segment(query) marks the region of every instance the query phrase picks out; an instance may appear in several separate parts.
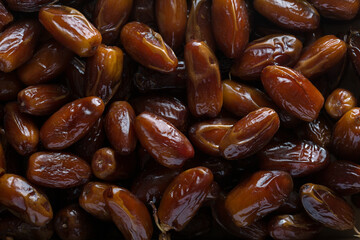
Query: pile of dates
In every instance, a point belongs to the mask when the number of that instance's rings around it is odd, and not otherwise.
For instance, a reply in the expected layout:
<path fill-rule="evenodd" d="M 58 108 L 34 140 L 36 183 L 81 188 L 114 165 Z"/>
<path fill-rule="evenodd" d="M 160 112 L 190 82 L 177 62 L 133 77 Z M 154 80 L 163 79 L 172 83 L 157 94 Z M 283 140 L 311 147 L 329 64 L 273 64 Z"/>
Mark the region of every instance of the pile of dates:
<path fill-rule="evenodd" d="M 323 239 L 325 235 L 359 237 L 360 233 L 356 228 L 356 208 L 360 208 L 360 108 L 356 106 L 360 93 L 360 0 L 69 0 L 1 0 L 0 8 L 0 240 L 105 240 L 259 239 L 291 240 Z"/>

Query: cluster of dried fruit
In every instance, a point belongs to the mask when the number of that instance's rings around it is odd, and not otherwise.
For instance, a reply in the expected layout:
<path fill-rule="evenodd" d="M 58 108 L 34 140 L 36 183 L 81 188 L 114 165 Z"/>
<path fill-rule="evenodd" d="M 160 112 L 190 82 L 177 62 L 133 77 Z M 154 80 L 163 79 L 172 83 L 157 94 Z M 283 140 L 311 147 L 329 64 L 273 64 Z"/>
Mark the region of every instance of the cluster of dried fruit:
<path fill-rule="evenodd" d="M 355 228 L 354 208 L 342 197 L 351 195 L 354 204 L 360 206 L 360 146 L 360 108 L 356 107 L 357 88 L 339 88 L 346 83 L 359 81 L 346 75 L 360 70 L 360 32 L 355 31 L 360 0 L 120 0 L 60 0 L 54 4 L 53 0 L 5 0 L 0 6 L 0 98 L 1 143 L 0 148 L 0 239 L 77 240 L 104 239 L 253 239 L 312 239 L 324 229 L 346 230 Z"/>

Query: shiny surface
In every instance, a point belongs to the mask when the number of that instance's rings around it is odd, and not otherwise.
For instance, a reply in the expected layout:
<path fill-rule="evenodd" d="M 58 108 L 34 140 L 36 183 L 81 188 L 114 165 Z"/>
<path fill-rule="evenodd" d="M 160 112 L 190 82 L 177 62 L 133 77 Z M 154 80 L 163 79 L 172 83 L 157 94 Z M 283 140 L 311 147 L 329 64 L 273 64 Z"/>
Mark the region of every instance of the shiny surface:
<path fill-rule="evenodd" d="M 14 19 L 13 15 L 7 10 L 3 3 L 0 3 L 0 29 L 1 31 L 4 27 L 5 26 L 13 21 Z"/>
<path fill-rule="evenodd" d="M 359 10 L 360 5 L 360 1 L 358 0 L 344 0 L 340 2 L 337 0 L 309 0 L 309 4 L 310 2 L 319 12 L 323 17 L 338 20 L 349 20 L 354 18 L 357 14 Z"/>
<path fill-rule="evenodd" d="M 28 161 L 28 166 L 26 175 L 28 180 L 36 185 L 41 186 L 52 188 L 69 188 L 85 184 L 89 179 L 91 174 L 91 170 L 89 164 L 82 159 L 72 154 L 60 152 L 38 152 L 31 155 Z"/>
<path fill-rule="evenodd" d="M 210 189 L 210 186 L 213 181 L 213 175 L 211 171 L 204 167 L 196 167 L 185 171 L 180 174 L 169 184 L 164 193 L 158 209 L 158 216 L 162 230 L 167 231 L 172 229 L 179 231 L 184 228 L 199 209 Z"/>
<path fill-rule="evenodd" d="M 306 123 L 304 127 L 305 133 L 305 138 L 313 142 L 317 145 L 321 147 L 325 148 L 329 147 L 331 143 L 332 127 L 328 120 L 324 117 L 320 115 L 317 119 L 311 122 Z"/>
<path fill-rule="evenodd" d="M 338 88 L 333 91 L 327 98 L 325 104 L 325 109 L 328 114 L 329 115 L 333 118 L 337 119 L 340 118 L 347 112 L 353 108 L 356 107 L 357 103 L 355 96 L 349 91 L 347 90 Z"/>
<path fill-rule="evenodd" d="M 239 183 L 227 196 L 225 200 L 225 209 L 232 218 L 233 222 L 239 227 L 243 227 L 248 226 L 258 220 L 280 207 L 286 200 L 293 188 L 293 182 L 290 175 L 288 173 L 280 171 L 258 171 L 245 180 Z"/>
<path fill-rule="evenodd" d="M 214 117 L 218 115 L 221 110 L 223 102 L 223 96 L 219 66 L 218 60 L 210 48 L 203 42 L 193 41 L 187 43 L 184 50 L 185 62 L 188 75 L 187 88 L 187 97 L 189 109 L 193 116 L 198 117 L 202 116 L 209 117 Z"/>
<path fill-rule="evenodd" d="M 75 9 L 70 7 L 58 5 L 50 5 L 52 6 L 41 7 L 39 14 L 39 20 L 49 33 L 60 43 L 74 52 L 81 57 L 88 57 L 94 55 L 97 48 L 100 44 L 102 40 L 100 32 L 86 19 L 84 15 Z"/>
<path fill-rule="evenodd" d="M 338 230 L 342 230 L 353 229 L 355 221 L 354 211 L 350 205 L 344 200 L 338 196 L 331 190 L 325 186 L 308 183 L 303 185 L 300 190 L 301 200 L 305 210 L 310 217 L 327 227 Z"/>
<path fill-rule="evenodd" d="M 277 131 L 279 129 L 280 123 L 279 117 L 275 111 L 269 108 L 261 108 L 257 110 L 250 113 L 246 116 L 237 122 L 225 135 L 220 142 L 219 147 L 220 152 L 223 157 L 229 160 L 234 160 L 241 159 L 245 158 L 254 154 L 264 147 L 270 141 Z"/>
<path fill-rule="evenodd" d="M 316 88 L 308 79 L 298 72 L 286 67 L 274 66 L 268 66 L 262 71 L 261 78 L 264 88 L 271 98 L 276 104 L 278 106 L 290 113 L 301 120 L 311 122 L 317 118 L 324 103 L 324 98 Z"/>

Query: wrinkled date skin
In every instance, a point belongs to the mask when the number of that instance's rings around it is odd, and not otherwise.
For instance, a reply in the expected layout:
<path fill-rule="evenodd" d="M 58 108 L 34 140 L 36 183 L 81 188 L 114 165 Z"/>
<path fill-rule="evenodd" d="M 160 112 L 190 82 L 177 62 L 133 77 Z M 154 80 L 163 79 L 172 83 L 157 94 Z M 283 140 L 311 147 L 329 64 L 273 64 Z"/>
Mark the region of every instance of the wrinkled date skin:
<path fill-rule="evenodd" d="M 135 122 L 135 130 L 138 138 L 141 144 L 153 158 L 157 160 L 160 164 L 169 168 L 180 168 L 184 165 L 186 161 L 194 156 L 194 150 L 191 144 L 184 134 L 183 134 L 169 122 L 163 118 L 152 113 L 144 112 L 136 117 Z"/>
<path fill-rule="evenodd" d="M 26 222 L 39 227 L 44 226 L 49 223 L 53 216 L 53 212 L 50 203 L 45 195 L 44 195 L 37 190 L 31 185 L 22 177 L 17 175 L 11 174 L 5 174 L 0 177 L 0 190 L 2 194 L 0 196 L 0 204 L 7 208 L 15 215 Z"/>
<path fill-rule="evenodd" d="M 324 97 L 308 79 L 298 72 L 286 67 L 278 66 L 268 66 L 262 71 L 261 78 L 264 88 L 276 105 L 300 119 L 304 121 L 310 122 L 314 120 L 318 117 L 319 113 L 323 106 L 324 102 Z"/>
<path fill-rule="evenodd" d="M 69 188 L 85 184 L 89 180 L 91 173 L 91 169 L 88 163 L 82 159 L 72 154 L 60 152 L 38 152 L 31 155 L 28 161 L 28 166 L 26 175 L 28 180 L 33 183 L 37 185 L 52 188 Z"/>
<path fill-rule="evenodd" d="M 9 12 L 3 4 L 4 3 L 0 3 L 0 29 L 1 31 L 4 27 L 5 26 L 13 21 L 14 19 L 13 15 Z"/>
<path fill-rule="evenodd" d="M 304 0 L 254 0 L 253 3 L 256 10 L 262 15 L 271 21 L 283 28 L 300 31 L 312 31 L 318 28 L 320 22 L 320 18 L 319 14 L 315 8 L 311 4 Z"/>
<path fill-rule="evenodd" d="M 344 114 L 336 124 L 333 131 L 332 140 L 332 148 L 336 154 L 346 159 L 351 160 L 357 160 L 360 156 L 359 147 L 360 149 L 360 108 L 353 108 L 353 109 Z"/>
<path fill-rule="evenodd" d="M 313 142 L 321 147 L 326 148 L 331 144 L 332 128 L 332 127 L 328 121 L 324 117 L 320 116 L 315 120 L 311 122 L 306 123 L 304 127 L 305 133 L 305 138 Z"/>
<path fill-rule="evenodd" d="M 147 240 L 151 238 L 153 231 L 152 221 L 148 210 L 144 204 L 131 193 L 127 190 L 119 187 L 111 187 L 104 191 L 104 196 L 106 204 L 110 212 L 112 219 L 116 225 L 118 229 L 122 232 L 126 240 L 130 240 L 134 239 L 141 240 Z"/>
<path fill-rule="evenodd" d="M 126 155 L 132 153 L 135 149 L 137 140 L 134 128 L 134 121 L 136 116 L 134 111 L 130 104 L 124 101 L 117 101 L 112 103 L 105 117 L 105 131 L 109 141 L 113 148 L 121 154 Z"/>
<path fill-rule="evenodd" d="M 338 63 L 340 62 L 347 52 L 347 48 L 346 43 L 333 35 L 327 35 L 320 38 L 309 46 L 302 54 L 294 69 L 299 72 L 303 74 L 306 78 L 312 78 L 320 75 L 334 67 Z"/>
<path fill-rule="evenodd" d="M 319 12 L 323 17 L 338 20 L 350 20 L 354 18 L 358 12 L 359 10 L 360 5 L 360 1 L 358 0 L 344 0 L 340 2 L 336 0 L 309 0 L 308 2 L 312 4 Z"/>
<path fill-rule="evenodd" d="M 274 108 L 274 105 L 266 94 L 256 88 L 248 86 L 244 84 L 238 83 L 234 81 L 228 80 L 224 80 L 226 81 L 222 81 L 223 93 L 223 105 L 225 109 L 234 114 L 240 117 L 245 116 L 251 112 L 256 110 L 262 107 L 267 107 Z"/>
<path fill-rule="evenodd" d="M 22 12 L 35 12 L 39 11 L 41 7 L 52 3 L 57 1 L 51 0 L 30 0 L 32 1 L 26 0 L 6 0 L 7 3 L 9 8 L 12 10 Z"/>
<path fill-rule="evenodd" d="M 360 74 L 360 32 L 358 31 L 352 30 L 350 31 L 349 40 L 349 52 L 348 50 L 353 65 L 357 71 L 358 74 Z"/>
<path fill-rule="evenodd" d="M 321 225 L 310 218 L 304 214 L 297 214 L 295 215 L 281 215 L 273 217 L 270 221 L 268 225 L 269 231 L 271 237 L 277 240 L 293 240 L 295 239 L 300 240 L 313 239 L 319 233 L 321 229 Z"/>
<path fill-rule="evenodd" d="M 191 141 L 197 148 L 206 153 L 213 156 L 220 156 L 219 145 L 222 139 L 229 129 L 233 127 L 237 120 L 225 118 L 218 118 L 202 122 L 197 123 L 190 127 L 189 132 L 189 138 Z"/>
<path fill-rule="evenodd" d="M 31 115 L 40 116 L 50 115 L 70 100 L 70 91 L 62 85 L 54 84 L 45 84 L 41 85 L 36 85 L 28 87 L 24 89 L 18 93 L 18 100 L 20 111 Z"/>
<path fill-rule="evenodd" d="M 172 49 L 177 50 L 182 44 L 184 40 L 187 20 L 187 0 L 155 0 L 155 13 L 159 30 L 160 33 L 164 40 Z"/>
<path fill-rule="evenodd" d="M 302 177 L 313 173 L 319 171 L 327 166 L 330 160 L 330 156 L 327 150 L 311 142 L 307 141 L 303 141 L 299 142 L 286 142 L 274 145 L 270 144 L 258 154 L 261 160 L 260 165 L 262 169 L 269 170 L 280 170 L 288 172 L 294 177 Z"/>
<path fill-rule="evenodd" d="M 309 216 L 318 222 L 322 224 L 327 227 L 338 230 L 345 230 L 354 228 L 355 218 L 354 211 L 350 205 L 344 200 L 340 197 L 335 194 L 332 190 L 324 186 L 309 183 L 303 185 L 300 190 L 300 194 L 302 203 L 304 208 Z"/>
<path fill-rule="evenodd" d="M 36 43 L 38 39 L 40 31 L 40 25 L 37 21 L 31 20 L 24 20 L 16 23 L 12 25 L 3 31 L 0 36 L 0 70 L 4 72 L 10 72 L 16 69 L 27 61 L 32 57 Z"/>
<path fill-rule="evenodd" d="M 333 91 L 327 98 L 325 103 L 325 107 L 326 111 L 332 118 L 336 119 L 340 118 L 347 112 L 353 108 L 356 107 L 357 102 L 355 97 L 350 91 L 343 89 L 338 88 Z"/>
<path fill-rule="evenodd" d="M 65 105 L 51 116 L 43 125 L 40 131 L 40 137 L 41 141 L 46 148 L 54 150 L 60 150 L 68 147 L 83 137 L 94 123 L 97 121 L 104 111 L 104 104 L 100 98 L 94 97 L 86 97 L 74 101 Z"/>
<path fill-rule="evenodd" d="M 292 35 L 279 34 L 277 35 L 271 35 L 255 40 L 249 44 L 247 46 L 244 52 L 241 57 L 235 60 L 234 64 L 231 69 L 231 74 L 240 78 L 244 80 L 257 80 L 260 78 L 261 72 L 266 66 L 273 65 L 287 66 L 290 67 L 294 66 L 299 58 L 303 47 L 302 42 Z"/>
<path fill-rule="evenodd" d="M 225 200 L 225 209 L 232 218 L 233 222 L 239 227 L 244 227 L 249 225 L 260 219 L 281 206 L 287 199 L 293 188 L 293 182 L 291 177 L 288 173 L 281 171 L 258 171 L 235 187 L 228 195 Z"/>
<path fill-rule="evenodd" d="M 58 5 L 49 5 L 41 8 L 39 14 L 39 20 L 49 33 L 60 43 L 74 52 L 81 57 L 89 57 L 95 54 L 97 47 L 101 44 L 102 38 L 100 32 L 86 19 L 84 15 L 75 9 L 70 7 Z"/>
<path fill-rule="evenodd" d="M 171 48 L 166 44 L 160 34 L 156 32 L 146 25 L 142 23 L 138 22 L 130 22 L 125 25 L 122 29 L 120 34 L 121 42 L 127 53 L 136 61 L 144 66 L 164 73 L 171 72 L 175 70 L 178 64 L 178 60 L 175 54 Z"/>
<path fill-rule="evenodd" d="M 178 231 L 182 230 L 196 213 L 205 199 L 210 190 L 211 183 L 213 182 L 213 176 L 212 171 L 204 167 L 196 167 L 185 171 L 178 175 L 168 186 L 164 193 L 157 213 L 161 230 L 166 232 L 172 229 Z"/>
<path fill-rule="evenodd" d="M 121 83 L 121 78 L 123 70 L 123 53 L 121 49 L 117 47 L 109 47 L 104 45 L 100 45 L 97 49 L 94 55 L 87 60 L 86 65 L 85 75 L 86 87 L 86 96 L 96 96 L 102 99 L 106 105 L 114 95 L 118 89 Z"/>
<path fill-rule="evenodd" d="M 228 160 L 234 160 L 241 159 L 245 158 L 254 154 L 264 147 L 270 141 L 277 131 L 279 129 L 280 123 L 279 117 L 275 111 L 269 108 L 261 108 L 257 110 L 250 113 L 246 116 L 237 122 L 225 135 L 221 141 L 219 145 L 219 149 L 222 156 Z"/>
<path fill-rule="evenodd" d="M 217 116 L 221 110 L 223 102 L 223 96 L 219 66 L 218 60 L 210 48 L 204 42 L 192 41 L 187 43 L 184 50 L 185 62 L 188 75 L 187 88 L 187 97 L 189 109 L 193 116 L 198 117 L 202 116 L 211 117 Z"/>
<path fill-rule="evenodd" d="M 64 71 L 71 60 L 74 54 L 69 50 L 60 44 L 53 40 L 50 41 L 41 46 L 41 47 L 27 63 L 22 66 L 18 69 L 17 73 L 21 81 L 28 86 L 47 82 L 51 80 L 56 77 Z"/>
<path fill-rule="evenodd" d="M 14 72 L 10 73 L 0 73 L 0 101 L 4 101 L 4 102 L 16 100 L 18 94 L 24 87 L 22 83 Z"/>
<path fill-rule="evenodd" d="M 248 15 L 245 0 L 213 0 L 211 12 L 213 33 L 218 47 L 228 58 L 236 58 L 240 56 L 245 48 L 249 40 L 250 29 Z"/>
<path fill-rule="evenodd" d="M 122 1 L 114 0 L 101 0 L 96 2 L 96 4 L 93 15 L 95 27 L 99 30 L 101 34 L 103 39 L 102 38 L 103 43 L 109 45 L 113 45 L 119 36 L 121 28 L 125 24 L 129 17 L 133 4 L 133 0 L 120 0 Z"/>
<path fill-rule="evenodd" d="M 31 118 L 25 114 L 20 112 L 19 106 L 17 102 L 11 102 L 5 105 L 4 126 L 5 132 L 7 140 L 11 145 L 19 154 L 24 155 L 28 155 L 36 151 L 38 146 L 39 140 L 39 129 Z"/>

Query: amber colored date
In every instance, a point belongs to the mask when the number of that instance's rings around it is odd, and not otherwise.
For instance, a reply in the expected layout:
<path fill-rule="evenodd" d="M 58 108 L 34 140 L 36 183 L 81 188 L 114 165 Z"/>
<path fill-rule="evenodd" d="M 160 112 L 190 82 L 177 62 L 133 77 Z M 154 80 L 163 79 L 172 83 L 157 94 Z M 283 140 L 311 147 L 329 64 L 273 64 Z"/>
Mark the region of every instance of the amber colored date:
<path fill-rule="evenodd" d="M 304 121 L 310 122 L 314 120 L 318 117 L 319 113 L 322 108 L 324 103 L 324 99 L 322 95 L 310 81 L 300 73 L 289 68 L 280 66 L 268 66 L 262 71 L 261 78 L 264 88 L 271 98 L 276 104 L 278 106 L 300 119 Z"/>
<path fill-rule="evenodd" d="M 57 41 L 74 52 L 81 57 L 88 57 L 94 55 L 97 48 L 101 43 L 102 39 L 100 32 L 86 19 L 84 15 L 75 9 L 70 7 L 58 5 L 50 5 L 41 8 L 39 12 L 39 20 L 46 29 Z"/>
<path fill-rule="evenodd" d="M 56 150 L 65 149 L 83 137 L 88 131 L 93 124 L 97 121 L 104 111 L 104 104 L 100 98 L 94 97 L 86 97 L 74 101 L 65 105 L 51 116 L 43 125 L 40 131 L 40 138 L 44 146 L 49 149 Z"/>
<path fill-rule="evenodd" d="M 357 14 L 359 10 L 360 5 L 360 1 L 358 0 L 347 0 L 339 2 L 340 1 L 334 0 L 309 0 L 309 4 L 310 2 L 319 12 L 323 17 L 338 20 L 349 20 L 354 18 Z"/>
<path fill-rule="evenodd" d="M 213 181 L 213 175 L 211 171 L 204 167 L 196 167 L 185 171 L 180 174 L 169 184 L 164 193 L 157 213 L 161 230 L 166 232 L 172 229 L 178 231 L 182 230 L 196 213 L 205 199 L 205 198 L 209 192 L 211 184 Z"/>
<path fill-rule="evenodd" d="M 343 199 L 335 194 L 332 190 L 324 186 L 309 183 L 303 185 L 300 190 L 300 194 L 302 203 L 304 208 L 309 216 L 318 222 L 322 224 L 327 227 L 338 230 L 342 230 L 353 229 L 355 220 L 354 211 L 350 205 Z"/>
<path fill-rule="evenodd" d="M 287 199 L 293 188 L 293 182 L 291 177 L 288 173 L 281 171 L 258 171 L 245 180 L 239 183 L 227 196 L 225 200 L 225 208 L 235 224 L 239 227 L 243 227 L 248 226 L 258 220 L 280 207 L 285 201 Z"/>
<path fill-rule="evenodd" d="M 272 138 L 275 134 L 279 128 L 280 124 L 279 118 L 277 114 L 273 109 L 267 108 L 261 108 L 257 110 L 250 113 L 246 116 L 240 120 L 230 129 L 227 132 L 220 142 L 219 147 L 220 152 L 223 157 L 229 160 L 234 160 L 241 159 L 245 158 L 254 154 L 264 147 Z"/>
<path fill-rule="evenodd" d="M 0 101 L 4 101 L 4 102 L 16 100 L 18 94 L 24 87 L 23 85 L 15 73 L 0 73 Z"/>
<path fill-rule="evenodd" d="M 125 25 L 122 29 L 120 34 L 121 42 L 127 53 L 135 60 L 144 66 L 161 72 L 171 72 L 175 70 L 178 64 L 178 60 L 176 56 L 172 50 L 164 41 L 160 34 L 156 32 L 145 24 L 138 22 L 130 22 Z"/>
<path fill-rule="evenodd" d="M 0 29 L 1 31 L 4 27 L 5 26 L 13 21 L 14 19 L 13 15 L 8 11 L 2 2 L 0 4 Z"/>
<path fill-rule="evenodd" d="M 326 111 L 331 117 L 336 119 L 340 118 L 348 111 L 355 107 L 356 107 L 357 102 L 355 97 L 350 91 L 343 89 L 338 88 L 333 91 L 327 98 L 325 103 L 325 107 Z"/>
<path fill-rule="evenodd" d="M 194 150 L 191 144 L 184 134 L 183 134 L 169 122 L 163 118 L 152 113 L 144 112 L 136 117 L 135 122 L 135 130 L 138 138 L 141 144 L 148 152 L 155 159 L 161 164 L 169 168 L 180 168 L 184 165 L 186 161 L 194 156 Z"/>

